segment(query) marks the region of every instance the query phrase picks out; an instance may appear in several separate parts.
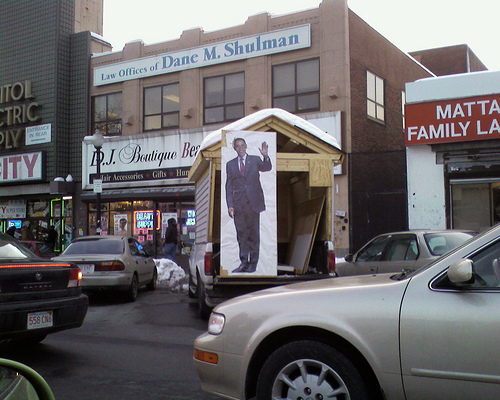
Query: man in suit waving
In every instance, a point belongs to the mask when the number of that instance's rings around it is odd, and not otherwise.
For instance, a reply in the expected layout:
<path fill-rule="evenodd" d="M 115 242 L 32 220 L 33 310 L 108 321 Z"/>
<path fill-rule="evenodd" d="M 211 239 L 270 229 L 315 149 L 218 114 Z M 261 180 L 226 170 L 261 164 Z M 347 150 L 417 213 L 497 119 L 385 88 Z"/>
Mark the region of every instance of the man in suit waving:
<path fill-rule="evenodd" d="M 259 257 L 260 235 L 260 213 L 265 210 L 264 195 L 260 181 L 260 172 L 270 171 L 272 167 L 268 152 L 268 144 L 264 142 L 259 150 L 263 158 L 259 156 L 246 154 L 247 144 L 243 138 L 235 138 L 232 146 L 239 156 L 227 162 L 226 167 L 226 199 L 229 216 L 234 219 L 239 247 L 240 266 L 231 272 L 255 272 Z"/>

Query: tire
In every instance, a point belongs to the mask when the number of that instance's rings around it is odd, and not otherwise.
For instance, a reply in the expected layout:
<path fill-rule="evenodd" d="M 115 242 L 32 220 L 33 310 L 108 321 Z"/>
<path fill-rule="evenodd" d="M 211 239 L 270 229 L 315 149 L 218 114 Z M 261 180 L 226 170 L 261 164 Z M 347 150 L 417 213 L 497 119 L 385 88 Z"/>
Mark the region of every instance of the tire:
<path fill-rule="evenodd" d="M 125 297 L 124 295 L 126 301 L 132 302 L 136 301 L 138 294 L 139 284 L 137 274 L 134 274 L 132 280 L 132 281 L 130 286 L 125 293 Z"/>
<path fill-rule="evenodd" d="M 205 288 L 203 283 L 199 276 L 198 277 L 198 283 L 197 288 L 198 296 L 199 312 L 199 316 L 203 319 L 208 319 L 210 316 L 212 309 L 212 308 L 207 305 L 206 300 Z"/>
<path fill-rule="evenodd" d="M 368 391 L 360 373 L 353 363 L 343 354 L 332 347 L 320 342 L 305 340 L 287 344 L 276 350 L 267 360 L 260 371 L 257 383 L 256 398 L 260 400 L 269 400 L 277 398 L 296 399 L 321 399 L 334 398 L 338 400 L 369 400 Z"/>
<path fill-rule="evenodd" d="M 38 344 L 42 342 L 47 336 L 47 334 L 40 334 L 36 335 L 32 335 L 21 339 L 15 339 L 14 342 L 17 345 L 29 346 L 33 346 Z"/>
<path fill-rule="evenodd" d="M 197 289 L 194 283 L 191 272 L 190 274 L 189 272 L 188 292 L 188 297 L 192 299 L 196 298 L 197 296 Z"/>
<path fill-rule="evenodd" d="M 151 291 L 155 291 L 157 287 L 157 280 L 158 276 L 157 269 L 155 266 L 153 273 L 153 276 L 151 281 L 146 285 L 147 290 Z"/>

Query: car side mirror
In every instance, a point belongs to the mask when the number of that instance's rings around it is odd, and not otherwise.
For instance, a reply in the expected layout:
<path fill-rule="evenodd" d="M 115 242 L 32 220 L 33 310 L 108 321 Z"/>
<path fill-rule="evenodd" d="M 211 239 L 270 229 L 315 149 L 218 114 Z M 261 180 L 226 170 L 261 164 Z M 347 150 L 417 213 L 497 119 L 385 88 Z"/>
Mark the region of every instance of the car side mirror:
<path fill-rule="evenodd" d="M 0 359 L 0 398 L 5 399 L 15 398 L 21 400 L 56 400 L 50 387 L 40 374 L 29 367 L 18 362 L 6 359 Z"/>
<path fill-rule="evenodd" d="M 450 281 L 457 284 L 469 282 L 473 277 L 473 261 L 469 259 L 459 259 L 452 263 L 447 271 L 447 275 Z"/>
<path fill-rule="evenodd" d="M 353 255 L 351 254 L 349 254 L 345 256 L 344 259 L 347 262 L 352 262 L 353 260 Z"/>

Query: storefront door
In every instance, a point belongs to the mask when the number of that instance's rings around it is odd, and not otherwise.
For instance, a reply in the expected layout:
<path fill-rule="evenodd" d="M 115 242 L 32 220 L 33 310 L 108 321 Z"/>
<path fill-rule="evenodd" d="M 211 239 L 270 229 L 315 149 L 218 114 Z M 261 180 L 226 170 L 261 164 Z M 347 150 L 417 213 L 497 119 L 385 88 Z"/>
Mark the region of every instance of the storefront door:
<path fill-rule="evenodd" d="M 478 232 L 482 231 L 499 222 L 500 222 L 500 182 L 484 181 L 464 181 L 460 182 L 451 182 L 451 187 L 452 227 L 455 229 L 470 229 Z"/>

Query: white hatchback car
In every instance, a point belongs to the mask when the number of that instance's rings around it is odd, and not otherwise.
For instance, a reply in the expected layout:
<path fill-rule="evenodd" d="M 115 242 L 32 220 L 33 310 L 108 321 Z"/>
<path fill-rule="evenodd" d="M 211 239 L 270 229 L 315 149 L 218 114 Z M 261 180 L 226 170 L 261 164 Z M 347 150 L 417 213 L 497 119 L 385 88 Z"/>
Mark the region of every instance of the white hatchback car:
<path fill-rule="evenodd" d="M 145 284 L 149 290 L 156 290 L 157 270 L 155 262 L 147 253 L 142 245 L 134 237 L 110 235 L 108 236 L 91 236 L 81 237 L 73 240 L 63 253 L 52 260 L 61 261 L 70 261 L 78 265 L 83 273 L 83 277 L 81 285 L 83 290 L 87 291 L 104 290 L 121 290 L 128 301 L 135 301 L 137 297 L 139 288 Z"/>
<path fill-rule="evenodd" d="M 480 234 L 433 262 L 413 272 L 337 277 L 273 288 L 229 300 L 216 307 L 210 317 L 208 331 L 194 341 L 195 364 L 204 390 L 228 399 L 272 399 L 403 400 L 441 400 L 500 399 L 500 312 L 500 224 Z"/>

